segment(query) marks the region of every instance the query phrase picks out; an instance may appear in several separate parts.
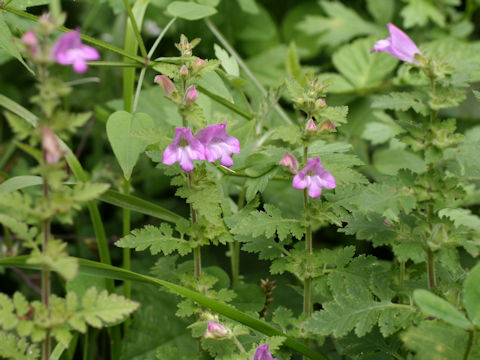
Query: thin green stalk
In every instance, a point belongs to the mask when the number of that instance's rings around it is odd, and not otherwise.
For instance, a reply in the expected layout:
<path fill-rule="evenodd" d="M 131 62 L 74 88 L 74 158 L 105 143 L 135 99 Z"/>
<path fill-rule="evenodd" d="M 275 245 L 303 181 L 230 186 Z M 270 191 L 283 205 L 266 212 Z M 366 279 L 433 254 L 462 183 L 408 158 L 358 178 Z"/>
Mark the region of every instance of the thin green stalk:
<path fill-rule="evenodd" d="M 12 241 L 10 231 L 6 226 L 3 226 L 5 236 L 5 240 L 8 253 L 12 248 Z"/>
<path fill-rule="evenodd" d="M 267 96 L 268 93 L 261 83 L 258 80 L 243 60 L 226 39 L 210 20 L 208 17 L 204 21 L 209 29 L 213 34 L 219 41 L 235 59 L 243 70 L 256 86 L 263 96 Z M 293 124 L 292 120 L 288 116 L 278 103 L 274 108 L 280 116 L 287 124 Z"/>
<path fill-rule="evenodd" d="M 159 35 L 154 43 L 151 48 L 148 54 L 147 53 L 147 58 L 150 59 L 153 55 L 160 42 L 170 27 L 175 21 L 177 17 L 173 17 L 175 18 L 172 18 Z M 137 81 L 137 86 L 134 99 L 133 104 L 132 112 L 134 113 L 136 110 L 142 86 L 146 71 L 146 67 L 143 67 L 140 73 L 138 83 Z"/>
<path fill-rule="evenodd" d="M 89 338 L 89 330 L 88 325 L 87 327 L 84 338 L 83 355 L 83 360 L 88 360 Z"/>
<path fill-rule="evenodd" d="M 194 275 L 196 280 L 199 280 L 202 271 L 201 260 L 201 248 L 202 247 L 198 246 L 193 249 L 194 265 Z M 190 203 L 191 221 L 193 227 L 196 222 L 197 222 L 197 218 L 195 209 L 193 207 Z M 192 180 L 190 172 L 188 175 L 189 186 L 191 187 L 192 185 Z"/>
<path fill-rule="evenodd" d="M 124 4 L 126 8 L 129 19 L 131 23 L 132 29 L 134 33 L 138 43 L 140 50 L 141 53 L 144 58 L 148 58 L 146 49 L 142 38 L 135 18 L 132 12 L 132 11 L 129 0 L 124 0 Z"/>
<path fill-rule="evenodd" d="M 130 213 L 130 209 L 126 208 L 123 208 L 123 236 L 126 236 L 130 234 L 131 220 Z M 130 271 L 131 265 L 131 248 L 123 248 L 123 268 Z M 130 298 L 131 294 L 131 282 L 125 280 L 124 285 L 124 293 L 125 297 Z M 125 179 L 123 188 L 123 192 L 126 196 L 130 194 L 130 181 Z"/>
<path fill-rule="evenodd" d="M 94 38 L 90 36 L 84 34 L 80 34 L 80 37 L 85 41 L 89 43 L 113 52 L 135 61 L 143 65 L 145 63 L 145 59 L 141 56 L 133 55 L 127 52 L 122 49 L 115 46 Z M 40 21 L 38 17 L 27 12 L 10 7 L 5 7 L 5 11 L 12 13 L 24 18 L 37 22 Z M 73 30 L 62 26 L 57 29 L 63 32 L 69 32 Z"/>
<path fill-rule="evenodd" d="M 469 331 L 469 335 L 467 345 L 463 358 L 463 360 L 469 360 L 471 350 L 473 345 L 473 341 L 475 337 L 476 333 L 475 329 L 473 329 Z"/>
<path fill-rule="evenodd" d="M 434 254 L 432 250 L 427 246 L 425 252 L 426 250 L 427 260 L 427 265 L 428 283 L 428 287 L 429 289 L 433 289 L 436 285 L 435 265 L 434 260 Z"/>
<path fill-rule="evenodd" d="M 237 287 L 239 283 L 240 271 L 240 243 L 235 240 L 229 245 L 231 257 L 232 281 L 233 288 Z M 245 186 L 246 180 L 244 180 L 243 185 L 241 191 L 239 195 L 238 203 L 237 203 L 239 212 L 244 206 L 245 202 L 246 188 Z"/>
<path fill-rule="evenodd" d="M 86 63 L 90 66 L 109 67 L 129 67 L 127 68 L 133 67 L 138 68 L 143 67 L 141 64 L 137 63 L 133 63 L 117 61 L 89 61 Z"/>
<path fill-rule="evenodd" d="M 312 254 L 313 250 L 312 231 L 310 221 L 310 217 L 308 193 L 308 189 L 306 187 L 303 192 L 304 198 L 304 205 L 306 226 L 305 231 L 305 249 L 308 254 Z M 311 316 L 313 310 L 312 301 L 312 279 L 307 276 L 304 280 L 303 312 L 309 317 Z M 308 160 L 308 148 L 306 145 L 304 148 L 304 162 L 306 163 Z M 309 344 L 309 339 L 305 339 L 305 344 L 308 348 Z M 304 360 L 308 357 L 303 356 Z"/>
<path fill-rule="evenodd" d="M 233 339 L 237 347 L 240 351 L 242 353 L 246 353 L 246 351 L 242 344 L 239 341 L 236 336 L 233 336 Z"/>

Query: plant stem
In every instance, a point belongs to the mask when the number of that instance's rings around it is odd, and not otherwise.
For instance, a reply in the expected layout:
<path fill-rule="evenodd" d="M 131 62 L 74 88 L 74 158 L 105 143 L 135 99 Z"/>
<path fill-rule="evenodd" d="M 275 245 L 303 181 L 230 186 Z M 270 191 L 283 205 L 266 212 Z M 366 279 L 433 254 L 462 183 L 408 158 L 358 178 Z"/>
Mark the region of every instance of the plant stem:
<path fill-rule="evenodd" d="M 426 249 L 427 261 L 427 265 L 428 283 L 428 287 L 429 289 L 433 289 L 436 285 L 435 267 L 434 258 L 434 254 L 432 250 L 427 245 Z"/>
<path fill-rule="evenodd" d="M 137 40 L 140 50 L 141 53 L 144 58 L 147 58 L 147 52 L 142 38 L 136 21 L 131 8 L 129 0 L 124 0 L 124 4 L 126 8 L 128 16 L 132 26 L 133 31 Z"/>
<path fill-rule="evenodd" d="M 308 190 L 306 187 L 303 194 L 304 196 L 304 205 L 306 226 L 305 233 L 305 249 L 308 254 L 312 254 L 313 250 L 312 237 L 312 233 L 310 221 L 310 215 L 308 203 L 309 202 L 308 195 Z M 303 310 L 309 317 L 312 313 L 311 294 L 311 278 L 304 278 L 304 293 Z M 308 147 L 304 147 L 304 162 L 306 163 L 308 160 Z"/>
<path fill-rule="evenodd" d="M 207 26 L 213 34 L 219 41 L 235 59 L 246 74 L 252 81 L 258 89 L 262 94 L 263 96 L 267 96 L 268 93 L 261 83 L 258 80 L 240 56 L 228 42 L 225 38 L 221 33 L 210 20 L 207 18 L 204 20 Z M 292 120 L 288 116 L 278 103 L 275 105 L 275 109 L 280 116 L 288 124 L 293 124 Z"/>
<path fill-rule="evenodd" d="M 47 264 L 43 264 L 41 272 L 41 293 L 42 301 L 48 312 L 49 305 L 49 301 L 51 288 L 50 279 L 50 269 Z M 50 219 L 46 219 L 43 223 L 43 238 L 42 251 L 44 256 L 47 256 L 47 252 L 50 235 Z M 50 356 L 50 329 L 47 329 L 43 346 L 42 359 L 44 360 L 48 360 Z M 43 192 L 45 200 L 49 203 L 49 194 L 47 174 L 47 166 L 43 163 Z"/>
<path fill-rule="evenodd" d="M 130 231 L 130 225 L 131 221 L 130 214 L 130 209 L 123 208 L 123 236 L 129 235 Z M 130 271 L 131 265 L 131 253 L 130 248 L 123 248 L 123 268 Z M 131 295 L 131 281 L 124 281 L 124 295 L 129 299 Z M 130 195 L 130 181 L 125 178 L 123 189 L 123 193 L 126 195 Z"/>
<path fill-rule="evenodd" d="M 83 356 L 83 360 L 88 360 L 88 351 L 89 345 L 88 347 L 89 339 L 89 330 L 88 325 L 87 327 L 84 338 Z"/>
<path fill-rule="evenodd" d="M 240 243 L 235 240 L 229 245 L 231 256 L 232 283 L 233 288 L 237 287 L 239 283 L 240 271 Z M 246 192 L 245 183 L 247 181 L 244 181 L 241 191 L 239 195 L 238 203 L 237 203 L 239 212 L 244 206 Z"/>
<path fill-rule="evenodd" d="M 194 265 L 194 275 L 196 280 L 199 280 L 201 273 L 201 248 L 202 247 L 198 246 L 193 249 Z M 191 219 L 192 226 L 196 223 L 197 219 L 196 212 L 191 203 L 190 205 Z M 192 184 L 192 178 L 190 173 L 188 175 L 188 179 L 189 185 L 191 188 Z"/>
<path fill-rule="evenodd" d="M 470 355 L 470 352 L 472 348 L 473 341 L 476 335 L 476 333 L 475 329 L 473 329 L 469 331 L 469 335 L 467 345 L 463 358 L 463 360 L 468 360 Z"/>
<path fill-rule="evenodd" d="M 159 35 L 154 43 L 151 48 L 148 54 L 147 53 L 147 58 L 150 59 L 153 55 L 160 42 L 170 27 L 175 21 L 176 17 L 172 18 Z M 143 67 L 140 73 L 138 83 L 137 81 L 137 86 L 134 99 L 133 104 L 132 112 L 134 113 L 136 110 L 142 86 L 146 71 L 146 67 Z"/>
<path fill-rule="evenodd" d="M 233 336 L 233 339 L 237 347 L 240 351 L 242 353 L 246 353 L 246 351 L 242 344 L 239 341 L 236 336 Z"/>

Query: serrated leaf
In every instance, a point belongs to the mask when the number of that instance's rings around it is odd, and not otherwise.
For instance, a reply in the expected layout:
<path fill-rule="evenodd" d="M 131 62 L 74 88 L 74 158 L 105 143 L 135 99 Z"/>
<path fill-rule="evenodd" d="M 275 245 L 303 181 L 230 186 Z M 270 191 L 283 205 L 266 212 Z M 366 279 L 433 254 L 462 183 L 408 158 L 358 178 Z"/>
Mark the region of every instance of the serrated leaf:
<path fill-rule="evenodd" d="M 140 154 L 141 154 L 149 144 L 141 139 L 132 137 L 133 132 L 154 127 L 154 123 L 149 114 L 141 113 L 131 114 L 125 111 L 117 111 L 109 116 L 106 128 L 108 138 L 114 153 L 123 171 L 125 178 L 129 179 Z"/>
<path fill-rule="evenodd" d="M 86 202 L 97 199 L 100 195 L 107 191 L 110 186 L 109 184 L 95 183 L 81 183 L 74 187 L 72 195 L 72 199 L 79 202 Z"/>
<path fill-rule="evenodd" d="M 11 230 L 15 235 L 22 239 L 26 241 L 33 241 L 34 237 L 36 236 L 37 230 L 36 228 L 29 228 L 28 225 L 8 215 L 0 214 L 0 223 Z"/>
<path fill-rule="evenodd" d="M 299 58 L 297 53 L 297 49 L 295 43 L 296 42 L 291 42 L 288 49 L 286 64 L 287 72 L 290 76 L 297 80 L 300 80 L 301 72 L 301 67 Z"/>
<path fill-rule="evenodd" d="M 282 125 L 275 127 L 274 132 L 272 136 L 272 139 L 280 139 L 293 145 L 297 145 L 298 146 L 300 144 L 301 140 L 300 132 L 298 126 L 294 125 Z"/>
<path fill-rule="evenodd" d="M 304 89 L 301 85 L 295 78 L 290 76 L 290 77 L 285 78 L 285 82 L 287 89 L 292 101 L 295 102 L 304 97 Z"/>
<path fill-rule="evenodd" d="M 169 4 L 167 8 L 167 12 L 176 17 L 182 18 L 188 20 L 197 20 L 214 15 L 218 11 L 213 7 L 205 5 L 201 5 L 196 3 L 183 1 L 174 1 Z"/>
<path fill-rule="evenodd" d="M 431 2 L 427 0 L 408 0 L 408 5 L 405 6 L 400 13 L 404 19 L 404 28 L 410 28 L 416 25 L 422 27 L 426 25 L 429 19 L 431 20 L 441 27 L 445 27 L 445 17 L 443 13 L 435 6 Z"/>
<path fill-rule="evenodd" d="M 374 156 L 374 164 L 378 171 L 384 174 L 395 176 L 400 169 L 406 169 L 418 174 L 424 174 L 427 170 L 427 166 L 424 160 L 419 155 L 407 150 L 394 148 L 392 149 L 385 149 L 376 152 Z M 392 161 L 392 159 L 401 159 L 401 161 Z"/>
<path fill-rule="evenodd" d="M 480 231 L 480 218 L 476 215 L 472 214 L 470 210 L 466 209 L 458 208 L 444 208 L 438 212 L 439 217 L 446 217 L 453 221 L 456 228 L 463 226 L 476 231 Z"/>
<path fill-rule="evenodd" d="M 398 135 L 406 131 L 400 126 L 388 115 L 386 113 L 377 111 L 373 115 L 380 121 L 373 121 L 367 123 L 363 132 L 361 136 L 365 139 L 371 141 L 373 145 L 381 144 L 386 142 Z"/>
<path fill-rule="evenodd" d="M 10 334 L 0 331 L 0 357 L 7 359 L 18 360 L 35 360 L 39 358 L 40 354 L 39 348 L 33 344 L 29 344 L 25 339 L 16 337 L 12 334 Z"/>
<path fill-rule="evenodd" d="M 405 111 L 411 108 L 416 112 L 425 116 L 426 116 L 428 112 L 428 108 L 419 98 L 420 94 L 413 92 L 392 92 L 386 95 L 379 95 L 375 96 L 372 104 L 372 108 L 384 109 L 388 109 L 401 111 Z"/>
<path fill-rule="evenodd" d="M 263 235 L 269 238 L 273 238 L 277 235 L 281 241 L 285 240 L 288 234 L 291 234 L 298 239 L 302 238 L 304 230 L 299 220 L 295 219 L 286 219 L 282 217 L 280 210 L 273 205 L 269 204 L 265 204 L 264 207 L 265 211 L 254 211 L 246 218 L 232 228 L 232 233 L 243 235 L 252 235 L 253 237 L 257 237 Z M 250 224 L 256 224 L 253 226 Z"/>
<path fill-rule="evenodd" d="M 0 14 L 0 49 L 4 50 L 10 55 L 14 57 L 18 60 L 30 71 L 30 69 L 24 61 L 20 53 L 15 45 L 13 41 L 13 37 L 8 26 L 5 21 L 3 14 L 3 10 Z"/>
<path fill-rule="evenodd" d="M 445 300 L 437 296 L 426 290 L 418 289 L 413 292 L 413 297 L 416 303 L 425 315 L 436 317 L 448 323 L 466 330 L 471 329 L 471 324 L 460 311 L 458 311 L 455 307 Z"/>
<path fill-rule="evenodd" d="M 468 316 L 473 323 L 478 327 L 480 327 L 480 288 L 478 285 L 480 282 L 480 265 L 476 265 L 470 272 L 467 276 L 464 285 L 464 295 L 463 300 Z"/>
<path fill-rule="evenodd" d="M 228 52 L 216 44 L 214 44 L 214 47 L 215 55 L 221 62 L 222 66 L 227 74 L 237 77 L 240 75 L 239 66 L 237 62 L 234 57 L 229 55 Z"/>
<path fill-rule="evenodd" d="M 183 236 L 183 234 L 179 237 L 173 235 L 173 230 L 167 223 L 162 223 L 159 228 L 151 225 L 147 225 L 143 228 L 134 230 L 130 234 L 115 242 L 116 246 L 124 248 L 135 248 L 135 250 L 140 251 L 150 248 L 150 252 L 155 255 L 162 251 L 165 256 L 177 250 L 181 256 L 188 254 L 192 249 L 192 244 L 187 241 Z"/>
<path fill-rule="evenodd" d="M 370 51 L 375 43 L 375 39 L 369 38 L 357 40 L 350 44 L 344 46 L 334 53 L 332 57 L 333 63 L 338 71 L 353 85 L 355 89 L 367 89 L 379 85 L 388 74 L 396 67 L 397 59 L 387 54 L 380 53 L 371 54 Z"/>

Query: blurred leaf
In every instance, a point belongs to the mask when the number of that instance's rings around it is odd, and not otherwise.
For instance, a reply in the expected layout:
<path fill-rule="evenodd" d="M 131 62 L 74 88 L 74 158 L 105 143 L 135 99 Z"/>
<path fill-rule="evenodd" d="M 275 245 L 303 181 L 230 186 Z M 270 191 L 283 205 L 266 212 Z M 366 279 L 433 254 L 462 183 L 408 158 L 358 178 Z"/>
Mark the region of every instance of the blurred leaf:
<path fill-rule="evenodd" d="M 372 104 L 372 108 L 387 109 L 405 111 L 411 108 L 416 112 L 425 116 L 426 116 L 429 111 L 427 107 L 422 101 L 420 97 L 422 95 L 415 92 L 391 92 L 387 95 L 381 95 L 375 96 Z"/>
<path fill-rule="evenodd" d="M 470 272 L 467 276 L 464 285 L 464 296 L 463 300 L 468 315 L 471 321 L 478 327 L 480 327 L 480 286 L 479 288 L 480 280 L 480 265 L 476 265 Z"/>
<path fill-rule="evenodd" d="M 182 18 L 188 20 L 198 20 L 212 15 L 218 12 L 214 7 L 205 5 L 201 5 L 193 2 L 179 1 L 174 1 L 167 6 L 167 12 L 176 17 Z"/>
<path fill-rule="evenodd" d="M 374 34 L 378 33 L 379 29 L 376 25 L 366 21 L 358 15 L 355 11 L 336 1 L 323 1 L 319 3 L 329 17 L 307 15 L 304 21 L 298 25 L 298 28 L 307 34 L 320 36 L 318 42 L 321 44 L 327 44 L 333 47 L 342 43 L 348 42 L 349 40 L 358 36 Z"/>
<path fill-rule="evenodd" d="M 301 72 L 301 68 L 300 61 L 297 54 L 296 45 L 294 42 L 290 42 L 290 44 L 288 50 L 286 63 L 287 73 L 292 77 L 298 81 L 300 81 Z"/>
<path fill-rule="evenodd" d="M 471 324 L 460 311 L 455 308 L 455 307 L 445 300 L 424 289 L 418 289 L 413 292 L 413 297 L 416 303 L 425 315 L 436 317 L 450 324 L 461 328 L 467 330 L 471 328 Z M 480 296 L 476 299 L 480 301 Z"/>
<path fill-rule="evenodd" d="M 242 10 L 246 12 L 254 15 L 259 13 L 259 9 L 255 1 L 256 0 L 237 0 L 239 5 Z"/>
<path fill-rule="evenodd" d="M 434 5 L 428 0 L 407 0 L 408 4 L 402 9 L 400 13 L 404 20 L 404 28 L 411 28 L 416 25 L 421 26 L 425 26 L 430 19 L 439 26 L 444 28 L 445 24 L 445 17 L 443 13 Z"/>
<path fill-rule="evenodd" d="M 24 61 L 13 40 L 14 39 L 7 24 L 6 23 L 3 16 L 3 10 L 0 14 L 0 49 L 2 49 L 10 55 L 14 57 L 22 63 L 29 71 L 33 73 L 32 71 Z"/>
<path fill-rule="evenodd" d="M 202 77 L 197 84 L 208 91 L 208 92 L 218 96 L 229 101 L 229 102 L 233 103 L 233 99 L 229 91 L 226 87 L 222 79 L 216 72 L 212 71 L 202 76 Z"/>
<path fill-rule="evenodd" d="M 5 181 L 0 184 L 0 194 L 7 193 L 22 189 L 26 187 L 34 186 L 43 184 L 42 177 L 36 176 L 24 175 L 26 176 L 17 176 L 9 179 Z"/>
<path fill-rule="evenodd" d="M 22 360 L 34 360 L 38 359 L 40 355 L 40 351 L 38 347 L 34 344 L 30 344 L 23 338 L 19 338 L 12 334 L 2 331 L 0 331 L 0 357 L 7 359 Z"/>
<path fill-rule="evenodd" d="M 229 55 L 228 52 L 216 44 L 214 44 L 215 56 L 221 61 L 222 65 L 222 66 L 225 70 L 227 74 L 238 77 L 240 75 L 239 66 L 237 62 L 234 57 Z"/>
<path fill-rule="evenodd" d="M 394 15 L 395 9 L 395 0 L 367 0 L 367 8 L 370 14 L 373 16 L 377 23 L 382 24 L 382 25 L 392 21 Z"/>
<path fill-rule="evenodd" d="M 427 167 L 425 161 L 418 155 L 407 150 L 394 148 L 395 149 L 388 149 L 377 151 L 374 155 L 374 164 L 378 171 L 385 174 L 392 175 L 396 175 L 400 169 L 408 169 L 415 173 L 421 174 L 427 171 Z M 392 161 L 392 159 L 401 159 L 401 161 Z"/>
<path fill-rule="evenodd" d="M 9 5 L 17 9 L 24 10 L 28 7 L 30 7 L 48 4 L 50 3 L 50 0 L 13 0 Z"/>
<path fill-rule="evenodd" d="M 450 208 L 446 207 L 446 208 L 441 209 L 438 213 L 439 218 L 446 217 L 453 221 L 456 228 L 463 226 L 476 231 L 480 231 L 480 218 L 476 215 L 471 213 L 471 211 L 467 209 L 457 208 Z"/>
<path fill-rule="evenodd" d="M 396 67 L 398 60 L 390 55 L 383 53 L 379 53 L 371 54 L 370 51 L 375 43 L 375 39 L 368 38 L 364 39 L 360 39 L 342 47 L 332 55 L 332 59 L 333 63 L 338 71 L 358 90 L 366 89 L 380 85 L 385 77 Z"/>
<path fill-rule="evenodd" d="M 366 123 L 365 129 L 362 134 L 362 138 L 371 141 L 373 145 L 381 144 L 386 142 L 393 138 L 397 135 L 405 132 L 405 130 L 394 121 L 390 116 L 383 112 L 375 111 L 377 112 L 373 112 L 375 118 L 380 121 L 374 121 Z"/>
<path fill-rule="evenodd" d="M 144 129 L 149 129 L 154 127 L 154 123 L 152 119 L 148 114 L 140 113 L 131 114 L 125 111 L 118 111 L 110 115 L 107 122 L 106 129 L 108 138 L 114 153 L 123 171 L 125 178 L 129 179 L 140 154 L 144 151 L 148 144 L 144 140 L 131 136 L 135 132 Z"/>

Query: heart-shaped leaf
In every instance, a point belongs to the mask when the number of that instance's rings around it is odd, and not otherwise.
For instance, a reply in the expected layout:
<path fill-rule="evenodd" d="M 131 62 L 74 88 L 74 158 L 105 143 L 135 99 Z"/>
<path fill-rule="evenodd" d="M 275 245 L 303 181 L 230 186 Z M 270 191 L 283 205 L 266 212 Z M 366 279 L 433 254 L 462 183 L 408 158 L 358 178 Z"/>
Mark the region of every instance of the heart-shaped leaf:
<path fill-rule="evenodd" d="M 142 113 L 131 114 L 125 111 L 118 111 L 110 115 L 106 126 L 107 136 L 117 159 L 127 180 L 129 179 L 140 154 L 144 151 L 149 143 L 135 135 L 141 131 L 155 127 L 152 119 L 148 114 Z"/>

